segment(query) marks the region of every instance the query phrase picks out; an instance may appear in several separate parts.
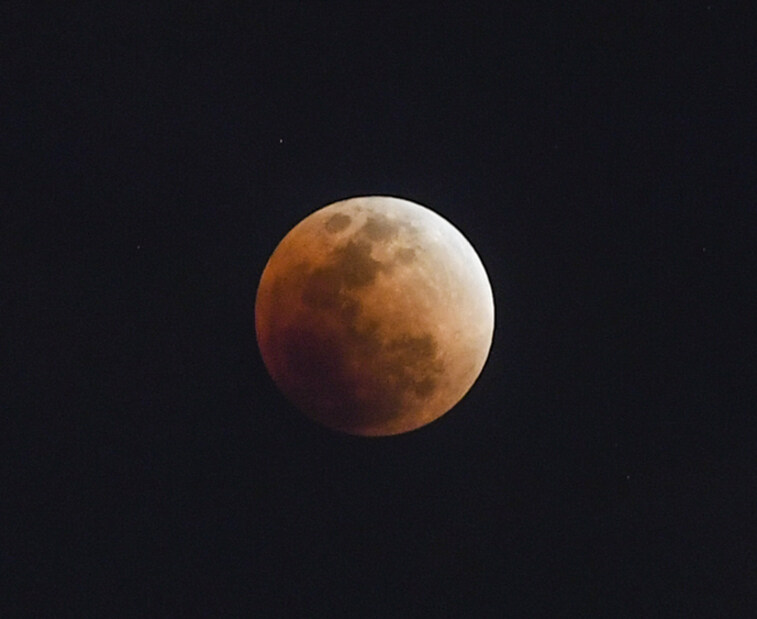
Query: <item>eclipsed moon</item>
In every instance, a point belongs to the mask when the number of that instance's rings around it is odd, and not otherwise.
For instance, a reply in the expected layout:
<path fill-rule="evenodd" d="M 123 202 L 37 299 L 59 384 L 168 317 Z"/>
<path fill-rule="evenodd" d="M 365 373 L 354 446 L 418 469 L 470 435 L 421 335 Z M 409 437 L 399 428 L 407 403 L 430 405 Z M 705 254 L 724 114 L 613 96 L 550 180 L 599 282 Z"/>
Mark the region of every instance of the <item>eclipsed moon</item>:
<path fill-rule="evenodd" d="M 410 431 L 432 422 L 455 406 L 471 388 L 485 364 L 492 341 L 494 322 L 493 294 L 484 266 L 469 242 L 454 226 L 431 210 L 407 200 L 382 195 L 340 200 L 313 213 L 300 222 L 281 241 L 265 266 L 257 292 L 255 313 L 257 337 L 261 354 L 269 373 L 283 394 L 308 417 L 334 430 L 365 436 L 392 435 Z"/>

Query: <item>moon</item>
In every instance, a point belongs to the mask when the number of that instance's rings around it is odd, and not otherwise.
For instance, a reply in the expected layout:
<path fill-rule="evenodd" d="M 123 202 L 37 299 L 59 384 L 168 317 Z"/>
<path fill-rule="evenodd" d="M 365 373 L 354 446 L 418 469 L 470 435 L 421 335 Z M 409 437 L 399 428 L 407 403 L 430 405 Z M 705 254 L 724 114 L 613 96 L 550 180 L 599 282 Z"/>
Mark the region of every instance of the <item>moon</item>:
<path fill-rule="evenodd" d="M 384 196 L 364 196 L 335 202 L 308 215 L 283 238 L 266 264 L 256 293 L 255 328 L 262 359 L 272 378 L 287 399 L 311 419 L 328 428 L 353 435 L 372 436 L 394 435 L 420 428 L 445 414 L 465 396 L 482 371 L 490 350 L 494 326 L 494 304 L 491 286 L 483 265 L 471 244 L 452 224 L 428 208 L 400 198 Z"/>

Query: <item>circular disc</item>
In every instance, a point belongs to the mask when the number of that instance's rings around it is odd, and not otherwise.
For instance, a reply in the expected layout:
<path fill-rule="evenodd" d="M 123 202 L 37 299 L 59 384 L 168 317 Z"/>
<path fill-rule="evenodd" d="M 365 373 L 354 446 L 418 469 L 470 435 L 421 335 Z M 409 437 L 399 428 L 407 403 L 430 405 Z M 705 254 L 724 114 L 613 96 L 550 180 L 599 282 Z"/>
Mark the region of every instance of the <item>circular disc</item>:
<path fill-rule="evenodd" d="M 482 370 L 490 349 L 494 325 L 493 293 L 483 265 L 470 243 L 449 222 L 423 206 L 394 197 L 368 196 L 339 201 L 314 212 L 298 224 L 281 241 L 265 266 L 257 293 L 255 313 L 258 343 L 266 367 L 283 394 L 306 415 L 329 428 L 353 434 L 375 436 L 403 433 L 428 424 L 448 411 L 466 394 Z"/>

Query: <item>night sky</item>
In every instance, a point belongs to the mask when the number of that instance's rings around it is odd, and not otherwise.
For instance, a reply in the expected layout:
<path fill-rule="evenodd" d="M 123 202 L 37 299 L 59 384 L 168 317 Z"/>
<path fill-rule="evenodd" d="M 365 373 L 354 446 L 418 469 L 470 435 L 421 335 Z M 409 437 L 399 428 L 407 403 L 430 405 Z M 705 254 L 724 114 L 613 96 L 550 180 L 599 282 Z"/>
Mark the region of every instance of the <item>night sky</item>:
<path fill-rule="evenodd" d="M 548 6 L 465 8 L 443 3 L 401 8 L 382 3 L 275 2 L 257 10 L 152 3 L 148 8 L 61 4 L 38 11 L 18 1 L 0 4 L 0 146 L 5 180 L 0 183 L 0 377 L 0 493 L 0 574 L 3 616 L 229 616 L 738 616 L 757 596 L 757 552 L 747 541 L 755 526 L 754 386 L 757 213 L 756 156 L 754 13 L 737 14 L 729 3 L 702 1 L 671 9 L 648 1 L 627 9 Z M 407 435 L 372 440 L 333 433 L 306 420 L 277 392 L 260 359 L 254 333 L 254 292 L 267 259 L 285 232 L 311 212 L 339 199 L 372 193 L 398 196 L 423 204 L 452 222 L 472 242 L 489 273 L 496 302 L 496 328 L 490 359 L 467 398 L 437 422 Z"/>

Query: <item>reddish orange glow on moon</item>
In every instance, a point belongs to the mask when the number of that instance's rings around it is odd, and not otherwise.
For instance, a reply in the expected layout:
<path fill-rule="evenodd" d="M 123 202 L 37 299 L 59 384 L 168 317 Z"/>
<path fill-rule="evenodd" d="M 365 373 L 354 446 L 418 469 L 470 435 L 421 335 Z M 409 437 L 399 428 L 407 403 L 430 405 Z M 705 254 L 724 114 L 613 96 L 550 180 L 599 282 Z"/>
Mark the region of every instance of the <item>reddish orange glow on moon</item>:
<path fill-rule="evenodd" d="M 342 200 L 314 212 L 293 228 L 276 247 L 263 272 L 256 297 L 255 318 L 258 343 L 266 368 L 283 394 L 308 417 L 332 429 L 356 435 L 381 436 L 408 432 L 432 422 L 458 403 L 477 379 L 489 354 L 494 328 L 494 302 L 487 274 L 476 252 L 463 235 L 446 220 L 423 206 L 394 197 L 370 196 Z"/>

